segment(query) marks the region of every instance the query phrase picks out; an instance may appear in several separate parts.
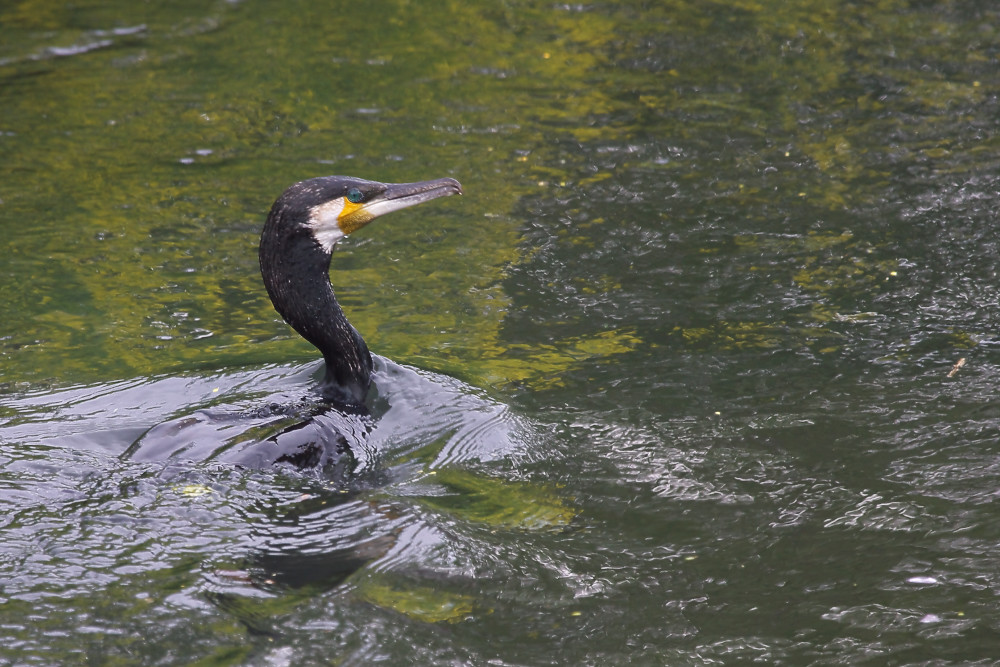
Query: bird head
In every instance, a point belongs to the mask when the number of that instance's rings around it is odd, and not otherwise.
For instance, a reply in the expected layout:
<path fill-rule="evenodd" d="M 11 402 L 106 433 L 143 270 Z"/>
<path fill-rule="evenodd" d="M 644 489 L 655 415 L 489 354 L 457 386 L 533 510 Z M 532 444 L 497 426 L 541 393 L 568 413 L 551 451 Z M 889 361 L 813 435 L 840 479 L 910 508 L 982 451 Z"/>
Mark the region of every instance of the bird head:
<path fill-rule="evenodd" d="M 331 252 L 338 241 L 382 215 L 441 197 L 462 193 L 461 185 L 455 179 L 447 178 L 411 183 L 383 183 L 342 176 L 329 176 L 310 179 L 293 185 L 275 202 L 271 218 L 293 222 L 309 231 L 316 243 L 326 252 Z"/>

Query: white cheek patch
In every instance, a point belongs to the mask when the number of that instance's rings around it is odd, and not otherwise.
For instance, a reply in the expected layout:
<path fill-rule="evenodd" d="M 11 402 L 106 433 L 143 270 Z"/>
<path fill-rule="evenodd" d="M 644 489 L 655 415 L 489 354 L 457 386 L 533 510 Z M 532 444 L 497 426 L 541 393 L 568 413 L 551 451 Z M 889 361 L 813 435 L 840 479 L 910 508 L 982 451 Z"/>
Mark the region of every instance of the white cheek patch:
<path fill-rule="evenodd" d="M 342 198 L 337 198 L 315 207 L 311 210 L 308 225 L 314 238 L 325 251 L 332 252 L 334 247 L 345 235 L 339 225 L 338 219 L 344 208 L 344 202 Z"/>

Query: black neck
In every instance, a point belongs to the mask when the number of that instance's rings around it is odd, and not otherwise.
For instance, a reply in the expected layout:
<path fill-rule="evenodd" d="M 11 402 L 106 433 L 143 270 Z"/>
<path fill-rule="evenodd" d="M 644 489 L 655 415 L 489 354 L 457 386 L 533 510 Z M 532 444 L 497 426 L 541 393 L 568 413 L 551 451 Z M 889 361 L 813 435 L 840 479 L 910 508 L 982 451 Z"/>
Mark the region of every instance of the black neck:
<path fill-rule="evenodd" d="M 261 271 L 267 291 L 276 310 L 300 335 L 320 350 L 326 362 L 326 374 L 323 391 L 328 398 L 346 406 L 362 406 L 370 385 L 372 362 L 368 349 L 359 333 L 351 326 L 336 299 L 329 277 L 331 254 L 323 251 L 308 231 L 300 228 L 283 237 L 268 221 L 261 239 L 260 252 Z"/>

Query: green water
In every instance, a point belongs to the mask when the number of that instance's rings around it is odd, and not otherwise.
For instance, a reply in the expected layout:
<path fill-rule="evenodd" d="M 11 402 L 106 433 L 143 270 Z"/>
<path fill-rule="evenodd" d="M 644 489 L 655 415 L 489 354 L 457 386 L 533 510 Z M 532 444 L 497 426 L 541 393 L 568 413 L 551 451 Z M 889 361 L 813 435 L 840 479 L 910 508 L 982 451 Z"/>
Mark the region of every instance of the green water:
<path fill-rule="evenodd" d="M 999 656 L 995 500 L 1000 481 L 997 256 L 1000 13 L 992 2 L 689 2 L 551 3 L 239 2 L 212 3 L 6 3 L 0 17 L 0 664 L 742 664 L 967 664 Z M 320 372 L 317 354 L 276 316 L 260 283 L 255 247 L 266 210 L 287 185 L 328 173 L 392 182 L 454 176 L 466 194 L 385 217 L 339 245 L 331 274 L 339 299 L 378 359 L 374 424 L 356 433 L 357 481 L 344 488 L 305 472 L 242 469 L 210 461 L 134 461 L 120 456 L 152 426 L 208 408 L 246 412 L 306 395 Z"/>

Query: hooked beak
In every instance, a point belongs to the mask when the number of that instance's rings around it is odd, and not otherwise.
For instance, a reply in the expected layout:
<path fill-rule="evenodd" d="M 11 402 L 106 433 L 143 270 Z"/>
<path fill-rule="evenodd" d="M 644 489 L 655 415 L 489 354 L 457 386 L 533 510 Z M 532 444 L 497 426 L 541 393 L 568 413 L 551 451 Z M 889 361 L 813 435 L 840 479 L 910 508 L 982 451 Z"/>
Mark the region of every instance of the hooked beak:
<path fill-rule="evenodd" d="M 338 225 L 344 234 L 349 234 L 382 215 L 438 198 L 463 193 L 460 183 L 451 177 L 411 183 L 393 184 L 385 184 L 387 190 L 365 202 L 356 205 L 344 199 L 344 208 L 338 217 Z"/>

